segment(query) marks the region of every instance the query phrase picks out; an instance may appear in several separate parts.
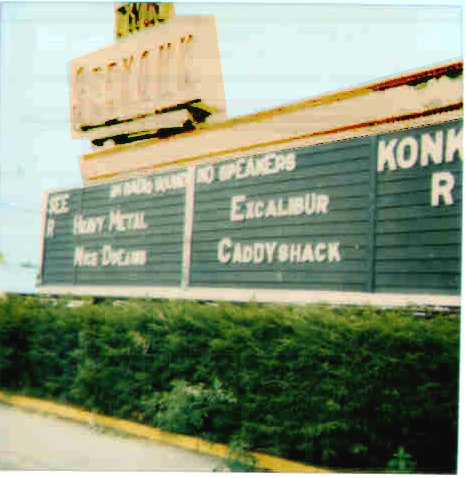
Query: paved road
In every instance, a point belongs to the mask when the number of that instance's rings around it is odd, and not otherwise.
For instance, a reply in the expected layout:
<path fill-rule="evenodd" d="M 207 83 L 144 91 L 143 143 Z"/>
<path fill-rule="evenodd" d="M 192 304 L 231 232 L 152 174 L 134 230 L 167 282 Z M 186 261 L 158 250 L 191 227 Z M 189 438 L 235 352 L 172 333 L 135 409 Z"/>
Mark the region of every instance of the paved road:
<path fill-rule="evenodd" d="M 136 470 L 141 471 L 212 471 L 219 463 L 220 459 L 204 455 L 167 445 L 144 440 L 117 436 L 116 434 L 94 429 L 88 426 L 52 417 L 35 414 L 0 404 L 0 470 L 31 470 L 122 471 Z"/>

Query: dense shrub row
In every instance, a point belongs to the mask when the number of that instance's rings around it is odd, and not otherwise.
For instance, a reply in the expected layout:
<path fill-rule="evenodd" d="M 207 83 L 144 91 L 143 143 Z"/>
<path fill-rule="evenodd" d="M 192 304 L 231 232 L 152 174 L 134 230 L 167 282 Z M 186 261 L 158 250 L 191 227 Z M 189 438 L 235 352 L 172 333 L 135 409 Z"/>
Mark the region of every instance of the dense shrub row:
<path fill-rule="evenodd" d="M 417 472 L 454 472 L 456 464 L 459 321 L 458 315 L 436 314 L 421 318 L 409 310 L 381 310 L 370 308 L 332 308 L 324 306 L 286 306 L 207 304 L 189 302 L 132 300 L 115 305 L 110 302 L 73 308 L 66 307 L 66 300 L 53 303 L 31 298 L 10 298 L 0 302 L 0 387 L 11 390 L 79 405 L 98 412 L 139 421 L 174 431 L 201 436 L 214 441 L 242 443 L 251 449 L 333 468 L 383 469 L 400 445 L 414 457 Z"/>

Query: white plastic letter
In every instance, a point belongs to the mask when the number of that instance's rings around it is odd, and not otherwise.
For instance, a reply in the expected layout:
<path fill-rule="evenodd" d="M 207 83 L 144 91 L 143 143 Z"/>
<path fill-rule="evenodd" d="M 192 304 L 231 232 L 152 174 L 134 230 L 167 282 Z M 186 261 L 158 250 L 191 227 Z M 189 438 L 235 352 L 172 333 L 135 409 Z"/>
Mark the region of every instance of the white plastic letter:
<path fill-rule="evenodd" d="M 231 258 L 231 253 L 226 249 L 232 247 L 232 242 L 230 238 L 226 237 L 219 241 L 218 248 L 218 258 L 219 262 L 225 264 L 229 262 Z"/>
<path fill-rule="evenodd" d="M 453 200 L 452 192 L 454 187 L 455 181 L 453 174 L 449 172 L 440 172 L 432 174 L 431 204 L 434 207 L 438 207 L 440 204 L 440 197 L 442 197 L 445 205 L 452 205 L 454 201 Z"/>
<path fill-rule="evenodd" d="M 55 219 L 49 219 L 47 222 L 47 228 L 46 237 L 49 238 L 54 236 L 55 226 Z"/>
<path fill-rule="evenodd" d="M 446 162 L 449 163 L 454 160 L 455 152 L 458 151 L 459 158 L 462 162 L 463 158 L 462 150 L 463 136 L 463 131 L 461 127 L 456 134 L 454 128 L 450 128 L 447 133 L 446 146 Z"/>
<path fill-rule="evenodd" d="M 399 144 L 397 148 L 396 158 L 398 166 L 403 169 L 409 169 L 414 166 L 417 160 L 419 147 L 417 142 L 415 138 L 409 136 L 402 139 Z M 409 156 L 406 155 L 407 151 L 409 151 Z"/>
<path fill-rule="evenodd" d="M 240 214 L 240 203 L 244 202 L 247 196 L 243 195 L 240 195 L 236 196 L 232 196 L 231 200 L 230 221 L 240 221 L 244 220 L 244 214 Z"/>
<path fill-rule="evenodd" d="M 429 165 L 429 156 L 434 164 L 442 164 L 443 154 L 443 131 L 438 131 L 435 135 L 435 140 L 433 140 L 430 134 L 426 133 L 421 136 L 421 152 L 420 165 L 424 167 Z"/>
<path fill-rule="evenodd" d="M 384 140 L 378 142 L 378 164 L 377 168 L 378 172 L 383 172 L 386 164 L 390 170 L 396 170 L 397 168 L 394 153 L 394 149 L 398 141 L 395 137 L 386 144 Z"/>

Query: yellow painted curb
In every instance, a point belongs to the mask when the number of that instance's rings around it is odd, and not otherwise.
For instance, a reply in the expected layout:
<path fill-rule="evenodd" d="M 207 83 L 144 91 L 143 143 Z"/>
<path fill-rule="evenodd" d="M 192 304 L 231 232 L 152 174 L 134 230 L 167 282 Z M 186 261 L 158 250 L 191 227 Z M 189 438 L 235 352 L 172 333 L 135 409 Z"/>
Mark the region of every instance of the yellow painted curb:
<path fill-rule="evenodd" d="M 202 453 L 223 458 L 227 455 L 228 447 L 223 444 L 214 443 L 195 437 L 163 431 L 157 428 L 90 412 L 85 410 L 40 399 L 33 398 L 21 395 L 14 395 L 0 391 L 0 401 L 24 409 L 52 415 L 91 425 L 97 425 L 107 428 L 111 428 L 133 436 L 159 442 Z M 279 472 L 324 473 L 330 473 L 330 470 L 312 466 L 256 452 L 251 452 L 257 461 L 256 466 L 261 469 Z"/>

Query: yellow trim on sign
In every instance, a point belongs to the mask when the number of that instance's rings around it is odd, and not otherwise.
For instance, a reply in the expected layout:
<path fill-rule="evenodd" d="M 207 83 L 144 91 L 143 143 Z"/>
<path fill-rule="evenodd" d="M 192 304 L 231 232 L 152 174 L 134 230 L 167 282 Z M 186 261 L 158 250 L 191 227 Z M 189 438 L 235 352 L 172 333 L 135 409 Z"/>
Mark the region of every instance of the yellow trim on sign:
<path fill-rule="evenodd" d="M 330 129 L 312 132 L 275 140 L 257 143 L 250 145 L 231 148 L 173 160 L 155 163 L 151 166 L 146 166 L 125 171 L 120 171 L 116 173 L 109 173 L 90 177 L 87 181 L 100 181 L 104 179 L 109 179 L 125 173 L 133 173 L 139 171 L 146 171 L 149 169 L 157 170 L 169 165 L 181 166 L 198 160 L 235 153 L 244 152 L 253 149 L 284 144 L 294 141 L 303 139 L 340 133 L 348 131 L 377 126 L 387 123 L 394 123 L 443 113 L 458 110 L 463 108 L 463 102 L 448 105 L 419 112 L 415 112 L 402 115 L 381 118 L 353 124 L 335 127 Z M 83 158 L 86 160 L 90 158 Z"/>
<path fill-rule="evenodd" d="M 119 175 L 119 173 L 107 173 L 109 174 L 105 174 L 94 176 L 88 179 L 90 181 L 100 181 L 104 179 L 110 179 Z"/>
<path fill-rule="evenodd" d="M 202 125 L 196 130 L 178 135 L 177 137 L 183 137 L 189 135 L 199 134 L 204 131 L 212 131 L 229 128 L 237 124 L 268 120 L 276 115 L 292 113 L 306 108 L 326 105 L 340 101 L 346 100 L 376 92 L 401 86 L 426 78 L 426 81 L 446 74 L 451 71 L 463 72 L 463 63 L 460 59 L 447 64 L 429 68 L 425 68 L 412 73 L 392 77 L 381 81 L 373 82 L 365 85 L 331 93 L 266 110 L 229 119 L 221 123 L 214 123 Z M 94 158 L 133 148 L 135 145 L 128 144 L 116 146 L 110 149 L 89 153 L 83 156 L 83 160 L 90 160 Z M 140 147 L 144 147 L 152 145 L 164 140 L 157 138 L 144 140 L 136 146 Z"/>
<path fill-rule="evenodd" d="M 358 88 L 338 93 L 334 93 L 320 97 L 315 99 L 307 100 L 303 103 L 298 103 L 284 106 L 243 116 L 232 118 L 220 123 L 209 123 L 198 125 L 195 130 L 176 135 L 176 138 L 180 138 L 217 130 L 228 129 L 238 124 L 257 122 L 267 120 L 277 115 L 292 113 L 311 106 L 313 107 L 331 104 L 335 102 L 349 99 L 371 93 L 372 90 L 365 88 Z M 83 155 L 83 160 L 87 161 L 98 157 L 123 151 L 134 148 L 135 144 L 131 144 L 118 145 L 111 148 L 93 152 Z M 136 147 L 147 147 L 162 141 L 166 141 L 173 138 L 155 138 L 142 141 Z"/>
<path fill-rule="evenodd" d="M 228 454 L 228 447 L 223 444 L 214 443 L 195 437 L 163 431 L 157 428 L 107 416 L 46 400 L 8 393 L 0 391 L 0 402 L 31 411 L 52 415 L 90 425 L 97 425 L 107 428 L 111 428 L 129 435 L 163 443 L 209 455 L 216 456 L 222 458 Z M 331 473 L 331 471 L 323 468 L 316 467 L 293 461 L 276 457 L 262 453 L 252 452 L 257 461 L 256 466 L 261 469 L 279 472 Z"/>
<path fill-rule="evenodd" d="M 93 177 L 88 180 L 96 180 L 109 179 L 118 175 L 120 173 L 106 173 L 108 174 L 104 174 Z"/>

